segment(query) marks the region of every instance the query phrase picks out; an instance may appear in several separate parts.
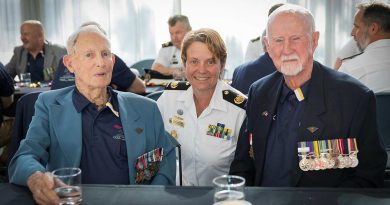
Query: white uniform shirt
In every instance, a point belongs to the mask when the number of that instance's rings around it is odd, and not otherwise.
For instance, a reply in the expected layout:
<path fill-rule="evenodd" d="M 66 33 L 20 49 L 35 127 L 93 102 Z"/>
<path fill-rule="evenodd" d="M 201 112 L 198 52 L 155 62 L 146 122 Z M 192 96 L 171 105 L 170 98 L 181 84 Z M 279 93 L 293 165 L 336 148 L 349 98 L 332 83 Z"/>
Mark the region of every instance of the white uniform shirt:
<path fill-rule="evenodd" d="M 158 63 L 166 67 L 173 68 L 183 68 L 183 66 L 181 58 L 181 49 L 176 48 L 175 46 L 171 45 L 172 46 L 167 46 L 163 47 L 160 49 L 157 57 L 154 62 L 154 63 Z"/>
<path fill-rule="evenodd" d="M 359 80 L 369 88 L 375 93 L 382 92 L 390 92 L 390 56 L 389 58 L 390 50 L 390 39 L 383 39 L 374 42 L 368 45 L 363 53 L 349 60 L 345 60 L 339 70 L 340 71 L 346 73 Z"/>
<path fill-rule="evenodd" d="M 177 135 L 177 139 L 181 145 L 182 153 L 183 181 L 183 185 L 208 186 L 212 186 L 212 179 L 223 174 L 228 174 L 231 163 L 234 157 L 239 132 L 243 121 L 246 116 L 245 110 L 234 104 L 223 99 L 223 90 L 231 90 L 246 98 L 243 94 L 233 88 L 222 81 L 218 81 L 217 85 L 209 105 L 198 118 L 197 116 L 193 96 L 193 91 L 191 86 L 186 90 L 165 90 L 157 102 L 159 108 L 162 115 L 166 131 L 173 135 Z M 211 136 L 213 132 L 208 127 L 224 125 L 225 131 L 229 128 L 231 140 Z M 214 130 L 214 134 L 219 133 Z"/>
<path fill-rule="evenodd" d="M 258 38 L 250 40 L 247 46 L 247 47 L 245 55 L 245 62 L 253 61 L 260 57 L 260 55 L 264 54 L 264 52 L 261 37 L 258 37 Z"/>

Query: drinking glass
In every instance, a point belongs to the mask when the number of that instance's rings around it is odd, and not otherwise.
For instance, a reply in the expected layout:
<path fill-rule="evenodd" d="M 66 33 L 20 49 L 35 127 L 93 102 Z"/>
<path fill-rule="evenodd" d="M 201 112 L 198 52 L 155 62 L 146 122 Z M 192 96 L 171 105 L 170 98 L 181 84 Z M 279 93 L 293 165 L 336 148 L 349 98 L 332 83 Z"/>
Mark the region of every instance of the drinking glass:
<path fill-rule="evenodd" d="M 172 75 L 175 81 L 184 81 L 185 79 L 185 75 L 182 69 L 178 68 L 175 68 L 175 70 Z"/>
<path fill-rule="evenodd" d="M 31 83 L 31 73 L 22 73 L 21 75 L 20 73 L 20 78 L 21 86 L 24 86 L 29 87 Z"/>
<path fill-rule="evenodd" d="M 61 168 L 56 170 L 55 169 L 52 173 L 55 181 L 55 186 L 54 190 L 59 198 L 60 198 L 60 205 L 72 205 L 81 204 L 82 199 L 81 180 L 81 169 L 77 168 Z"/>
<path fill-rule="evenodd" d="M 243 177 L 232 175 L 223 175 L 217 177 L 213 179 L 213 184 L 215 185 L 214 202 L 218 204 L 225 204 L 221 202 L 230 201 L 235 201 L 239 202 L 240 201 L 244 202 L 245 197 L 244 192 L 245 180 Z M 245 203 L 238 203 L 241 204 L 247 204 Z"/>

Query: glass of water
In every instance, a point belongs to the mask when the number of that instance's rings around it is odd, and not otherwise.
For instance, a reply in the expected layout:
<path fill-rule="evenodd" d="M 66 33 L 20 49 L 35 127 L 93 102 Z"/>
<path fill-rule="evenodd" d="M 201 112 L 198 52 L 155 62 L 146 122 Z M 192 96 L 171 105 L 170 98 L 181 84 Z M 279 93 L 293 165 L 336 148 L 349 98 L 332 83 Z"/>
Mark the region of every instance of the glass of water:
<path fill-rule="evenodd" d="M 213 179 L 213 183 L 215 187 L 214 199 L 214 203 L 223 204 L 219 202 L 228 201 L 243 201 L 245 198 L 244 192 L 245 180 L 243 177 L 232 175 L 223 175 L 217 177 Z"/>
<path fill-rule="evenodd" d="M 72 205 L 81 204 L 82 199 L 81 180 L 81 169 L 77 168 L 61 168 L 56 170 L 55 169 L 52 173 L 55 181 L 55 186 L 54 190 L 59 198 L 60 198 L 60 205 Z"/>

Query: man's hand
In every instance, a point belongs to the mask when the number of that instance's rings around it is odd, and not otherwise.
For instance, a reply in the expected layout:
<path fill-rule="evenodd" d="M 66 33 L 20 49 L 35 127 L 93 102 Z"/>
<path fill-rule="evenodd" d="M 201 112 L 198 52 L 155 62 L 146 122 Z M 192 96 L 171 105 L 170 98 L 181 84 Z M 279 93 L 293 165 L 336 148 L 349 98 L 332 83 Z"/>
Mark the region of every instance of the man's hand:
<path fill-rule="evenodd" d="M 33 174 L 28 178 L 27 183 L 28 186 L 30 190 L 33 194 L 34 199 L 37 203 L 42 205 L 57 204 L 60 202 L 58 197 L 54 191 L 54 184 L 55 186 L 53 175 L 49 172 L 43 173 L 38 171 Z"/>

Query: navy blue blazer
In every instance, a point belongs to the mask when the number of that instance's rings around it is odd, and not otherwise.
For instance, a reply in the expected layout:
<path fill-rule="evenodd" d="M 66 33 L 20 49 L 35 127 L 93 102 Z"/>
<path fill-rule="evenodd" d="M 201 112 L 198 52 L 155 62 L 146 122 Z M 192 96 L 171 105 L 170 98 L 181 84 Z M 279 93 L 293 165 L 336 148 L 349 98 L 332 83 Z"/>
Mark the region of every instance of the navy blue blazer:
<path fill-rule="evenodd" d="M 250 85 L 252 84 L 259 79 L 276 71 L 276 67 L 274 66 L 273 62 L 268 53 L 267 51 L 266 53 L 262 55 L 257 59 L 253 61 L 245 63 L 239 66 L 234 70 L 232 82 L 231 86 L 242 92 L 242 93 L 247 95 Z"/>
<path fill-rule="evenodd" d="M 302 172 L 298 164 L 298 154 L 296 149 L 296 157 L 292 157 L 294 161 L 294 171 L 291 186 L 306 187 L 382 187 L 384 182 L 384 172 L 387 156 L 377 130 L 376 111 L 376 103 L 374 93 L 354 78 L 326 67 L 314 61 L 311 79 L 302 118 L 297 141 L 308 141 L 354 137 L 357 141 L 359 165 L 355 168 L 331 169 Z M 263 168 L 266 155 L 267 138 L 271 128 L 272 118 L 276 111 L 276 107 L 284 80 L 283 74 L 276 72 L 253 84 L 249 91 L 247 106 L 247 123 L 241 130 L 237 146 L 235 158 L 231 164 L 230 173 L 246 177 L 247 185 L 260 186 L 262 181 Z M 252 133 L 253 139 L 254 161 L 249 156 L 249 146 L 248 133 Z M 307 129 L 312 126 L 319 128 L 313 134 Z M 264 116 L 265 111 L 270 113 Z"/>

